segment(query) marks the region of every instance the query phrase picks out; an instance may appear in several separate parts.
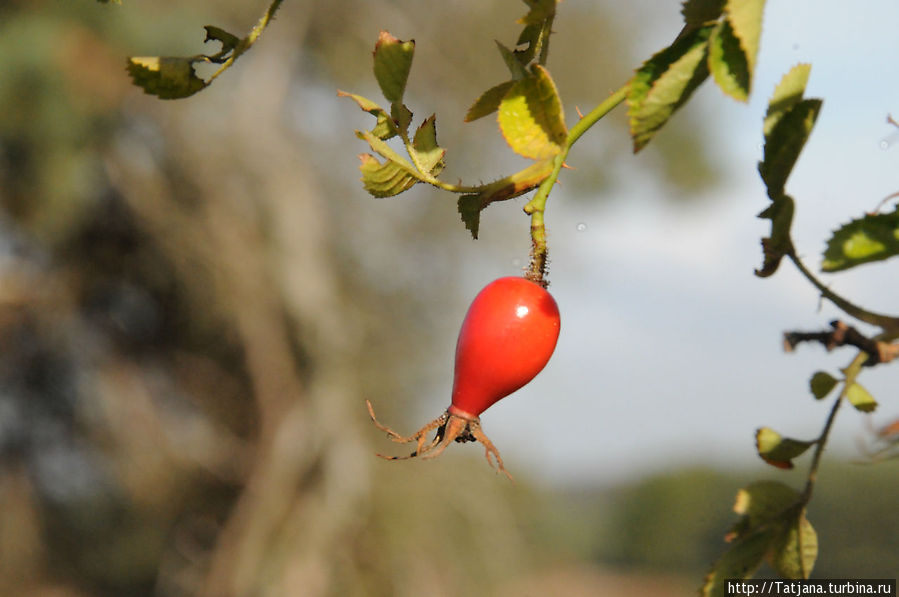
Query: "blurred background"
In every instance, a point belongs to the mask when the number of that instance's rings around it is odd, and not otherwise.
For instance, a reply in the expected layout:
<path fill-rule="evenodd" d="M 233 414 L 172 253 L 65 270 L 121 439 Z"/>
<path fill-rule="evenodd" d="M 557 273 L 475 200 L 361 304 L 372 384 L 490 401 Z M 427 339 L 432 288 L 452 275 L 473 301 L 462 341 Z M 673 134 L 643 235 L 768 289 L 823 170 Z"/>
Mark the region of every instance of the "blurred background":
<path fill-rule="evenodd" d="M 372 122 L 337 88 L 380 99 L 369 61 L 379 28 L 418 43 L 406 98 L 418 120 L 436 111 L 440 144 L 448 149 L 446 179 L 488 180 L 523 166 L 504 145 L 491 118 L 462 126 L 465 110 L 480 92 L 506 77 L 492 40 L 513 44 L 525 6 L 520 1 L 288 0 L 259 43 L 208 89 L 187 100 L 160 101 L 131 86 L 124 69 L 126 55 L 196 55 L 207 23 L 242 35 L 265 9 L 265 2 L 169 0 L 113 6 L 90 1 L 0 0 L 0 595 L 63 597 L 545 595 L 688 595 L 723 548 L 736 489 L 763 476 L 802 486 L 807 458 L 791 473 L 763 469 L 753 449 L 753 431 L 764 424 L 801 439 L 817 436 L 829 405 L 810 400 L 806 379 L 818 368 L 836 373 L 852 356 L 809 346 L 785 356 L 778 345 L 784 329 L 822 329 L 837 313 L 785 263 L 774 279 L 754 278 L 767 223 L 753 218 L 767 203 L 756 171 L 766 99 L 781 75 L 799 60 L 814 63 L 807 95 L 825 98 L 823 113 L 787 189 L 798 200 L 795 240 L 812 267 L 830 230 L 898 189 L 899 131 L 885 123 L 888 112 L 899 116 L 899 11 L 894 2 L 769 1 L 753 100 L 740 106 L 707 84 L 640 156 L 632 156 L 622 107 L 580 141 L 549 204 L 550 280 L 563 317 L 562 336 L 552 363 L 531 385 L 485 412 L 482 422 L 518 483 L 510 484 L 487 466 L 477 445 L 455 446 L 437 461 L 385 462 L 373 455 L 396 448 L 370 425 L 363 401 L 370 398 L 383 422 L 408 433 L 440 414 L 449 402 L 455 336 L 469 299 L 492 278 L 522 271 L 530 248 L 522 199 L 492 206 L 482 216 L 480 240 L 472 241 L 457 215 L 454 196 L 419 187 L 390 200 L 373 200 L 360 188 L 356 155 L 366 149 L 352 134 Z M 873 430 L 899 416 L 894 371 L 884 366 L 861 379 L 882 404 L 870 418 L 842 411 L 809 514 L 822 544 L 816 577 L 892 577 L 899 568 L 896 461 L 861 467 Z M 680 31 L 679 2 L 566 0 L 560 7 L 549 65 L 571 121 L 626 81 L 633 69 Z M 873 309 L 896 312 L 895 264 L 885 263 L 826 280 L 852 299 Z"/>

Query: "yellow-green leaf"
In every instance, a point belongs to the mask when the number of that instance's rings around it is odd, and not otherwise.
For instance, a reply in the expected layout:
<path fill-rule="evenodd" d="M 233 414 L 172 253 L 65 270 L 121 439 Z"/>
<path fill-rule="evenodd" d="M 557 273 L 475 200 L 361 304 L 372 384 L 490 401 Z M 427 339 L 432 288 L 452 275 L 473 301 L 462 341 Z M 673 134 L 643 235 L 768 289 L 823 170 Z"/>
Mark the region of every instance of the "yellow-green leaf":
<path fill-rule="evenodd" d="M 725 18 L 715 27 L 709 40 L 709 50 L 708 54 L 709 70 L 720 89 L 738 101 L 747 101 L 749 94 L 751 78 L 751 74 L 746 55 L 740 45 L 739 41 L 735 35 L 729 20 Z"/>
<path fill-rule="evenodd" d="M 338 97 L 348 97 L 354 100 L 362 110 L 368 112 L 376 117 L 377 121 L 376 126 L 370 131 L 373 135 L 383 140 L 389 139 L 398 134 L 397 128 L 393 119 L 386 111 L 373 101 L 359 95 L 341 91 L 338 91 Z"/>
<path fill-rule="evenodd" d="M 765 4 L 765 0 L 728 0 L 725 7 L 726 19 L 729 23 L 744 52 L 750 79 L 754 71 L 761 33 L 763 16 Z"/>
<path fill-rule="evenodd" d="M 852 383 L 846 390 L 846 397 L 853 406 L 858 410 L 864 412 L 872 412 L 877 408 L 878 404 L 872 395 L 859 383 Z"/>
<path fill-rule="evenodd" d="M 387 197 L 395 195 L 408 189 L 421 179 L 421 175 L 415 167 L 391 148 L 386 142 L 369 132 L 357 131 L 356 136 L 367 141 L 372 149 L 387 160 L 383 163 L 378 161 L 375 157 L 368 154 L 360 155 L 363 186 L 375 197 Z"/>
<path fill-rule="evenodd" d="M 798 511 L 792 516 L 788 518 L 778 536 L 773 543 L 768 558 L 769 564 L 783 577 L 789 579 L 806 579 L 810 576 L 818 554 L 818 546 L 817 535 L 813 527 L 806 517 L 804 509 Z"/>
<path fill-rule="evenodd" d="M 386 142 L 369 132 L 361 131 L 357 131 L 355 136 L 368 142 L 370 147 L 376 152 L 383 157 L 394 163 L 411 174 L 416 176 L 417 172 L 414 166 L 389 146 Z"/>
<path fill-rule="evenodd" d="M 827 272 L 834 272 L 848 269 L 862 264 L 884 260 L 899 254 L 899 207 L 892 212 L 881 214 L 869 214 L 843 225 L 833 233 L 827 244 L 821 268 Z"/>
<path fill-rule="evenodd" d="M 438 147 L 436 133 L 436 115 L 432 115 L 422 123 L 415 133 L 410 151 L 416 163 L 423 172 L 436 176 L 441 172 L 445 165 L 444 161 L 445 149 Z"/>
<path fill-rule="evenodd" d="M 549 74 L 542 66 L 537 65 L 529 75 L 513 84 L 500 102 L 498 120 L 501 131 L 508 144 L 517 153 L 528 158 L 539 160 L 551 157 L 559 153 L 567 135 L 561 103 L 556 87 Z"/>
<path fill-rule="evenodd" d="M 161 99 L 178 99 L 188 97 L 208 86 L 206 82 L 197 76 L 193 64 L 200 58 L 170 57 L 131 57 L 128 61 L 127 69 L 135 85 L 141 87 L 146 93 L 157 96 Z"/>
<path fill-rule="evenodd" d="M 382 198 L 396 195 L 408 189 L 419 181 L 407 171 L 395 163 L 390 161 L 379 162 L 375 157 L 369 154 L 363 154 L 359 156 L 361 161 L 360 168 L 364 188 L 374 197 Z"/>
<path fill-rule="evenodd" d="M 799 456 L 815 443 L 814 441 L 803 441 L 783 437 L 773 429 L 764 426 L 756 431 L 756 445 L 759 456 L 768 463 L 775 467 L 787 469 L 793 468 L 792 459 Z"/>
<path fill-rule="evenodd" d="M 392 103 L 400 103 L 403 97 L 414 54 L 415 40 L 403 41 L 396 38 L 386 31 L 382 30 L 374 50 L 374 74 L 385 98 Z"/>
<path fill-rule="evenodd" d="M 811 66 L 810 64 L 800 63 L 791 68 L 781 79 L 770 98 L 764 122 L 763 133 L 767 139 L 774 127 L 783 115 L 789 111 L 794 105 L 803 99 L 803 95 L 809 78 Z"/>

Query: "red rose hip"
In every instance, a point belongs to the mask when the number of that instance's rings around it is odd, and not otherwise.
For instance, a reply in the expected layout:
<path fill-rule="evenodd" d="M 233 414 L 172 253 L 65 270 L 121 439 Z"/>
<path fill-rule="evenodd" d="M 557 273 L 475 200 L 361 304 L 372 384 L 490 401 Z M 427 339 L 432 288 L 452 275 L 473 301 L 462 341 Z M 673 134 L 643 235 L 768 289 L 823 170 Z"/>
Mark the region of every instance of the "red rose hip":
<path fill-rule="evenodd" d="M 479 415 L 496 402 L 530 382 L 547 364 L 555 348 L 560 330 L 560 316 L 555 300 L 541 285 L 521 277 L 505 277 L 493 281 L 480 291 L 471 304 L 463 321 L 457 342 L 452 402 L 447 411 L 411 436 L 405 438 L 376 420 L 371 404 L 367 401 L 369 413 L 375 425 L 397 443 L 417 442 L 416 451 L 405 457 L 382 457 L 390 459 L 400 459 L 416 457 L 431 458 L 438 456 L 452 442 L 480 441 L 484 445 L 488 462 L 492 465 L 495 457 L 497 468 L 511 478 L 505 469 L 498 451 L 481 429 Z M 426 437 L 431 430 L 436 430 L 435 437 L 427 444 Z"/>
<path fill-rule="evenodd" d="M 474 299 L 464 319 L 457 342 L 452 403 L 448 410 L 450 414 L 473 419 L 497 401 L 526 385 L 546 366 L 554 350 L 560 330 L 560 320 L 558 308 L 552 296 L 539 285 L 521 277 L 504 277 L 489 283 Z"/>

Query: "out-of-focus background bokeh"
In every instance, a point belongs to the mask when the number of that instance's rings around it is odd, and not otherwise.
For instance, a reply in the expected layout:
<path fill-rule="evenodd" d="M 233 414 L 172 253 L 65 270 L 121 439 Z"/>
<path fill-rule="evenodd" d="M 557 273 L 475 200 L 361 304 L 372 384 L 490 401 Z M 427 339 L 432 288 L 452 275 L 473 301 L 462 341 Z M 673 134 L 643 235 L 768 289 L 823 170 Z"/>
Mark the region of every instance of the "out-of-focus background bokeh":
<path fill-rule="evenodd" d="M 821 118 L 788 188 L 798 201 L 796 244 L 813 265 L 830 228 L 873 207 L 898 186 L 899 132 L 885 124 L 887 112 L 899 113 L 899 11 L 893 2 L 769 2 L 753 101 L 739 106 L 708 84 L 642 154 L 632 157 L 621 107 L 577 145 L 549 206 L 552 290 L 563 312 L 562 338 L 553 361 L 532 385 L 486 412 L 482 421 L 518 482 L 512 485 L 488 468 L 477 445 L 455 446 L 435 462 L 384 462 L 372 454 L 393 448 L 369 423 L 363 400 L 371 398 L 384 422 L 410 432 L 448 406 L 455 335 L 469 299 L 491 278 L 520 272 L 528 253 L 527 222 L 518 199 L 485 211 L 479 241 L 472 241 L 457 216 L 454 197 L 421 187 L 389 200 L 370 199 L 359 185 L 356 155 L 365 149 L 351 133 L 372 123 L 337 88 L 379 98 L 369 54 L 380 28 L 418 43 L 406 100 L 420 118 L 436 111 L 440 144 L 448 148 L 448 179 L 483 180 L 522 167 L 503 144 L 492 119 L 461 125 L 470 101 L 505 75 L 493 41 L 515 42 L 520 1 L 288 0 L 259 43 L 208 89 L 185 101 L 158 101 L 130 85 L 123 66 L 128 55 L 190 55 L 200 52 L 203 24 L 246 32 L 265 8 L 265 2 L 160 0 L 112 6 L 89 1 L 12 0 L 0 3 L 0 595 L 31 597 L 358 596 L 687 595 L 723 548 L 734 491 L 755 478 L 774 477 L 800 486 L 806 462 L 794 474 L 764 470 L 753 452 L 753 431 L 764 424 L 798 437 L 815 437 L 828 408 L 809 399 L 805 381 L 815 369 L 837 369 L 851 357 L 808 347 L 788 357 L 777 346 L 783 329 L 819 329 L 836 315 L 787 265 L 770 281 L 753 277 L 765 224 L 752 218 L 767 203 L 756 172 L 765 99 L 780 76 L 799 60 L 814 63 L 808 94 L 826 99 Z M 870 429 L 897 416 L 894 371 L 867 372 L 863 381 L 883 403 L 873 418 L 842 412 L 809 515 L 822 542 L 817 577 L 892 577 L 899 568 L 896 465 L 858 466 Z M 549 65 L 572 119 L 622 84 L 641 61 L 673 39 L 680 27 L 679 2 L 566 0 L 559 8 Z M 894 263 L 832 279 L 838 289 L 875 310 L 896 311 Z"/>

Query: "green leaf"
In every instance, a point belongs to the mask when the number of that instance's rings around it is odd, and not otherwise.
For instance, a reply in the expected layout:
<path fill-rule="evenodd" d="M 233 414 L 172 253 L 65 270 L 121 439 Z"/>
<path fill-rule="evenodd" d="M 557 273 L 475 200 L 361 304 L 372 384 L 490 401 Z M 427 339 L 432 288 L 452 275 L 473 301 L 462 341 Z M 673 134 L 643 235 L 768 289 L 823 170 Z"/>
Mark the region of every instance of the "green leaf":
<path fill-rule="evenodd" d="M 418 182 L 417 178 L 397 164 L 388 160 L 382 163 L 370 154 L 363 154 L 359 156 L 361 161 L 360 169 L 364 188 L 373 196 L 379 198 L 394 196 L 408 189 Z"/>
<path fill-rule="evenodd" d="M 421 176 L 414 166 L 392 149 L 386 142 L 369 132 L 357 131 L 356 136 L 367 141 L 372 149 L 388 161 L 382 163 L 372 156 L 367 154 L 360 155 L 363 186 L 375 197 L 389 197 L 405 191 L 419 181 Z"/>
<path fill-rule="evenodd" d="M 751 577 L 761 564 L 776 537 L 775 533 L 771 531 L 762 531 L 752 533 L 734 542 L 728 549 L 716 562 L 706 577 L 699 594 L 705 597 L 723 597 L 730 594 L 726 590 L 726 580 L 731 579 L 745 579 Z"/>
<path fill-rule="evenodd" d="M 370 146 L 375 152 L 393 162 L 408 172 L 413 175 L 417 175 L 418 173 L 414 166 L 390 147 L 385 141 L 368 132 L 360 131 L 356 131 L 356 136 L 368 142 Z"/>
<path fill-rule="evenodd" d="M 764 156 L 759 165 L 759 172 L 766 185 L 769 197 L 774 198 L 783 194 L 785 184 L 813 128 L 822 104 L 820 99 L 803 99 L 796 103 L 779 118 L 765 139 Z"/>
<path fill-rule="evenodd" d="M 691 28 L 699 28 L 718 20 L 724 10 L 725 0 L 686 0 L 682 5 L 681 11 L 686 25 Z"/>
<path fill-rule="evenodd" d="M 547 70 L 537 64 L 527 77 L 516 82 L 510 87 L 499 106 L 498 122 L 503 135 L 513 151 L 525 157 L 537 160 L 548 158 L 558 154 L 567 136 L 567 131 L 564 121 L 561 102 L 555 86 Z"/>
<path fill-rule="evenodd" d="M 506 81 L 489 89 L 480 96 L 469 109 L 464 120 L 466 122 L 471 122 L 497 111 L 503 98 L 516 81 Z"/>
<path fill-rule="evenodd" d="M 480 213 L 485 207 L 480 199 L 480 195 L 474 194 L 468 194 L 460 197 L 457 204 L 457 209 L 460 214 L 466 229 L 470 231 L 473 239 L 477 240 L 479 231 L 479 221 Z"/>
<path fill-rule="evenodd" d="M 529 64 L 534 58 L 540 45 L 540 37 L 543 30 L 542 22 L 535 24 L 530 24 L 524 27 L 517 41 L 516 45 L 520 46 L 524 45 L 524 49 L 517 49 L 513 52 L 518 61 L 523 65 Z"/>
<path fill-rule="evenodd" d="M 525 68 L 526 63 L 521 60 L 527 60 L 525 56 L 517 54 L 498 41 L 494 41 L 500 53 L 502 58 L 510 72 L 514 81 L 517 81 L 526 78 L 528 74 Z"/>
<path fill-rule="evenodd" d="M 751 78 L 751 74 L 746 55 L 741 47 L 740 42 L 735 35 L 729 20 L 725 19 L 715 27 L 709 40 L 709 50 L 708 55 L 709 69 L 715 81 L 721 90 L 735 99 L 744 102 L 748 100 Z"/>
<path fill-rule="evenodd" d="M 790 232 L 795 207 L 793 199 L 787 195 L 781 195 L 772 201 L 772 204 L 758 215 L 759 218 L 772 220 L 772 231 L 769 237 L 765 237 L 761 241 L 763 252 L 763 264 L 761 268 L 755 270 L 755 274 L 760 277 L 768 277 L 775 273 L 783 257 L 793 250 Z"/>
<path fill-rule="evenodd" d="M 878 404 L 872 395 L 859 383 L 852 383 L 846 390 L 846 397 L 853 406 L 858 410 L 864 412 L 872 412 L 877 408 Z"/>
<path fill-rule="evenodd" d="M 769 102 L 764 122 L 763 131 L 765 138 L 769 136 L 779 120 L 802 99 L 810 73 L 811 65 L 800 63 L 791 68 L 789 72 L 784 75 L 775 89 Z"/>
<path fill-rule="evenodd" d="M 121 5 L 121 0 L 98 0 L 98 2 L 103 3 L 108 3 L 112 2 L 112 3 Z"/>
<path fill-rule="evenodd" d="M 817 400 L 821 400 L 829 394 L 838 383 L 837 379 L 827 373 L 819 370 L 818 372 L 814 373 L 809 382 L 811 391 Z"/>
<path fill-rule="evenodd" d="M 407 132 L 412 120 L 413 116 L 412 112 L 402 103 L 391 103 L 391 117 L 397 129 L 403 132 Z"/>
<path fill-rule="evenodd" d="M 768 561 L 781 577 L 789 579 L 806 579 L 810 576 L 818 554 L 818 544 L 817 535 L 813 527 L 806 517 L 803 508 L 788 519 L 772 546 Z"/>
<path fill-rule="evenodd" d="M 762 27 L 762 22 L 765 4 L 765 0 L 728 0 L 725 8 L 727 21 L 732 28 L 734 35 L 738 39 L 744 54 L 750 80 L 755 67 Z"/>
<path fill-rule="evenodd" d="M 462 196 L 458 202 L 458 210 L 467 229 L 471 232 L 474 239 L 478 239 L 479 219 L 480 212 L 493 202 L 507 200 L 528 192 L 539 186 L 553 170 L 553 159 L 546 159 L 535 162 L 523 170 L 480 187 L 479 192 Z"/>
<path fill-rule="evenodd" d="M 833 272 L 845 270 L 866 263 L 884 260 L 899 254 L 899 207 L 890 213 L 880 214 L 869 214 L 843 225 L 833 233 L 827 244 L 822 265 L 823 272 Z"/>
<path fill-rule="evenodd" d="M 547 19 L 553 17 L 555 14 L 557 0 L 523 0 L 530 8 L 529 12 L 523 17 L 519 18 L 516 22 L 520 24 L 529 25 L 538 25 Z"/>
<path fill-rule="evenodd" d="M 806 64 L 800 64 L 793 67 L 781 80 L 770 99 L 763 127 L 765 140 L 763 160 L 759 164 L 759 172 L 766 185 L 768 195 L 776 204 L 784 195 L 784 187 L 797 159 L 811 132 L 822 104 L 820 99 L 803 99 L 803 95 L 811 67 Z M 766 247 L 766 266 L 756 275 L 769 275 L 776 270 L 777 264 L 771 259 L 773 265 L 769 268 Z M 790 199 L 789 220 L 786 227 L 787 237 L 792 219 L 792 199 Z M 776 240 L 774 232 L 771 239 Z"/>
<path fill-rule="evenodd" d="M 218 27 L 208 25 L 203 28 L 207 31 L 204 43 L 211 41 L 219 41 L 222 45 L 221 51 L 209 59 L 221 58 L 235 50 L 241 40 L 236 36 Z"/>
<path fill-rule="evenodd" d="M 436 177 L 445 166 L 444 158 L 446 151 L 437 145 L 436 130 L 436 116 L 431 114 L 416 131 L 414 136 L 411 150 L 414 160 L 421 170 Z"/>
<path fill-rule="evenodd" d="M 374 102 L 364 97 L 354 94 L 341 91 L 338 91 L 338 97 L 348 97 L 354 100 L 362 110 L 373 114 L 377 119 L 377 123 L 370 133 L 384 141 L 398 134 L 398 130 L 392 117 L 382 108 Z"/>
<path fill-rule="evenodd" d="M 713 28 L 707 25 L 680 38 L 671 45 L 653 56 L 638 69 L 629 85 L 627 100 L 631 135 L 635 152 L 642 149 L 671 116 L 689 97 L 708 75 L 706 56 L 709 37 Z"/>
<path fill-rule="evenodd" d="M 756 481 L 739 490 L 735 501 L 734 510 L 737 514 L 743 515 L 744 519 L 735 530 L 738 536 L 755 529 L 782 515 L 785 511 L 798 502 L 800 495 L 796 490 L 778 481 Z"/>
<path fill-rule="evenodd" d="M 396 38 L 386 31 L 382 30 L 374 50 L 374 74 L 385 98 L 392 103 L 401 103 L 404 93 L 413 58 L 415 44 L 414 40 L 404 42 Z"/>
<path fill-rule="evenodd" d="M 161 99 L 178 99 L 188 97 L 205 88 L 208 84 L 197 76 L 193 64 L 204 59 L 200 57 L 189 58 L 179 57 L 130 57 L 128 61 L 127 70 L 135 85 L 141 87 L 146 93 L 157 96 Z"/>
<path fill-rule="evenodd" d="M 793 468 L 792 459 L 799 456 L 816 442 L 812 441 L 803 441 L 782 437 L 779 433 L 768 427 L 762 427 L 756 431 L 756 445 L 759 456 L 769 464 L 779 468 L 789 469 Z"/>
<path fill-rule="evenodd" d="M 793 516 L 799 502 L 800 494 L 785 484 L 775 481 L 756 481 L 739 490 L 734 506 L 734 511 L 742 516 L 726 538 L 734 543 L 716 563 L 706 578 L 701 591 L 702 596 L 725 596 L 725 581 L 730 578 L 744 579 L 750 577 L 779 540 L 784 547 L 788 544 L 783 539 L 787 521 Z"/>

